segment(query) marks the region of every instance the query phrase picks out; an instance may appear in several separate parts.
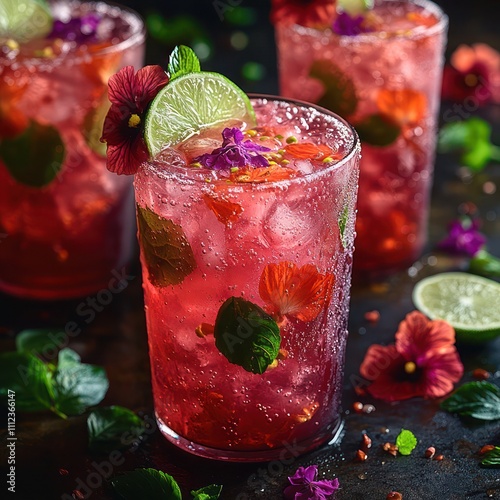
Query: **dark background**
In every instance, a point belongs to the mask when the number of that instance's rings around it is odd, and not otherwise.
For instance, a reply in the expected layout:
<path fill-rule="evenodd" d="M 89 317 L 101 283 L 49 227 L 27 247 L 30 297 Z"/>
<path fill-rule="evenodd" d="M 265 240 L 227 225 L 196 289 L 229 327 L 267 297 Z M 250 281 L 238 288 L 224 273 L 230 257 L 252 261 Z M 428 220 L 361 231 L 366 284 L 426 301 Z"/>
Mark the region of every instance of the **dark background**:
<path fill-rule="evenodd" d="M 148 36 L 146 60 L 147 64 L 156 64 L 165 65 L 168 55 L 175 45 L 181 43 L 189 45 L 206 44 L 210 50 L 210 54 L 202 63 L 203 69 L 224 73 L 248 92 L 278 93 L 278 86 L 276 64 L 276 52 L 273 28 L 269 19 L 271 0 L 124 0 L 119 2 L 134 9 L 146 20 L 149 27 L 152 20 L 162 18 L 164 29 L 161 42 L 158 36 Z M 462 43 L 468 44 L 480 42 L 487 43 L 500 51 L 500 33 L 499 20 L 500 2 L 496 0 L 435 0 L 448 15 L 450 20 L 448 41 L 447 56 Z M 231 44 L 231 36 L 240 31 L 248 36 L 248 43 L 244 49 L 236 50 Z M 156 35 L 156 29 L 149 29 L 150 33 Z"/>

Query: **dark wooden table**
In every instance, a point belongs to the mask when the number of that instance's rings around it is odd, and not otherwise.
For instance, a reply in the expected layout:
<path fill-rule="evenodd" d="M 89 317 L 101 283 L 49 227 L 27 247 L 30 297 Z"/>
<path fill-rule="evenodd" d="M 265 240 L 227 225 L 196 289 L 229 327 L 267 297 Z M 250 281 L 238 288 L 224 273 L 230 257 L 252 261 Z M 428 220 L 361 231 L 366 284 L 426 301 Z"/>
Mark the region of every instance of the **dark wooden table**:
<path fill-rule="evenodd" d="M 140 445 L 125 450 L 120 464 L 112 467 L 112 475 L 139 467 L 154 467 L 174 475 L 188 499 L 190 490 L 212 483 L 224 484 L 223 499 L 279 499 L 289 477 L 298 466 L 316 463 L 327 477 L 339 477 L 341 487 L 336 499 L 384 499 L 391 490 L 401 491 L 405 500 L 430 499 L 443 500 L 500 498 L 500 477 L 497 470 L 480 468 L 479 448 L 486 443 L 500 444 L 500 422 L 470 424 L 440 410 L 438 401 L 415 399 L 393 404 L 385 404 L 365 396 L 357 396 L 353 388 L 360 365 L 369 344 L 392 342 L 399 322 L 412 310 L 411 293 L 414 283 L 428 274 L 463 268 L 465 261 L 432 253 L 433 245 L 444 235 L 447 223 L 456 216 L 459 205 L 465 202 L 475 202 L 484 221 L 483 231 L 488 237 L 491 252 L 500 255 L 500 165 L 490 165 L 483 173 L 464 179 L 455 158 L 438 156 L 429 229 L 430 239 L 426 253 L 410 272 L 403 272 L 380 284 L 353 288 L 343 398 L 345 431 L 338 445 L 323 448 L 286 464 L 278 462 L 242 465 L 203 460 L 180 451 L 170 444 L 153 428 Z M 146 333 L 139 266 L 136 260 L 129 273 L 135 277 L 127 288 L 98 312 L 92 322 L 85 324 L 77 313 L 78 304 L 87 299 L 49 304 L 23 301 L 0 295 L 0 352 L 13 349 L 16 332 L 33 327 L 62 327 L 69 321 L 79 321 L 84 331 L 68 344 L 82 356 L 82 361 L 105 366 L 111 386 L 102 405 L 118 404 L 133 409 L 145 418 L 153 420 L 153 412 Z M 90 493 L 86 498 L 112 498 L 107 480 L 109 456 L 89 453 L 87 447 L 86 416 L 72 417 L 65 421 L 46 413 L 17 415 L 16 499 L 57 499 L 77 488 Z M 459 349 L 465 368 L 464 381 L 471 380 L 471 370 L 481 367 L 495 374 L 492 381 L 498 383 L 500 376 L 500 338 L 488 344 L 475 348 L 461 345 Z M 380 448 L 385 441 L 394 441 L 401 428 L 411 429 L 420 441 L 416 449 L 409 457 L 392 457 Z M 365 463 L 353 460 L 364 430 L 372 437 L 373 446 Z M 4 428 L 0 433 L 0 458 L 2 477 L 6 477 L 6 434 Z M 375 412 L 357 414 L 351 411 L 352 402 L 374 403 Z M 424 450 L 432 445 L 444 458 L 441 462 L 424 458 Z M 374 309 L 380 312 L 380 320 L 375 326 L 365 322 L 364 313 Z M 485 194 L 485 182 L 497 186 L 497 192 Z M 6 427 L 6 414 L 1 412 L 1 427 Z M 488 117 L 495 122 L 494 111 L 490 110 Z M 1 487 L 2 497 L 7 490 L 5 482 Z M 60 469 L 68 470 L 68 475 L 61 475 Z"/>

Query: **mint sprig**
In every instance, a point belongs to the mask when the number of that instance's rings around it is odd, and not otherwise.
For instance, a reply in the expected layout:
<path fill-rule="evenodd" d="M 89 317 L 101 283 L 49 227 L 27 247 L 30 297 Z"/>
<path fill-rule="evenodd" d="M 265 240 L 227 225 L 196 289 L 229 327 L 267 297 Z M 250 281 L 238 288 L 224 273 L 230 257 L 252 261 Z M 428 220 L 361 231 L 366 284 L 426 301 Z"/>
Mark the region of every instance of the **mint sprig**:
<path fill-rule="evenodd" d="M 400 433 L 396 439 L 396 445 L 400 454 L 405 456 L 410 455 L 416 446 L 418 442 L 416 437 L 410 430 L 402 429 Z"/>
<path fill-rule="evenodd" d="M 468 382 L 463 385 L 453 394 L 441 403 L 441 408 L 451 413 L 456 413 L 462 416 L 466 416 L 481 420 L 486 420 L 488 421 L 500 419 L 500 388 L 495 385 L 485 381 Z"/>
<path fill-rule="evenodd" d="M 473 117 L 467 120 L 448 123 L 442 127 L 438 139 L 438 151 L 442 153 L 451 153 L 456 152 L 460 153 L 460 162 L 475 172 L 480 172 L 491 160 L 500 161 L 500 148 L 491 142 L 492 129 L 490 124 L 486 121 L 477 117 Z"/>
<path fill-rule="evenodd" d="M 168 69 L 170 81 L 185 74 L 195 72 L 200 72 L 201 70 L 200 62 L 194 51 L 189 47 L 181 45 L 174 48 L 169 58 Z"/>
<path fill-rule="evenodd" d="M 469 262 L 469 272 L 479 275 L 492 278 L 500 277 L 500 259 L 492 255 L 486 250 L 482 248 Z"/>
<path fill-rule="evenodd" d="M 496 446 L 495 447 L 495 448 L 486 454 L 482 461 L 481 460 L 481 465 L 485 466 L 486 467 L 496 468 L 500 467 L 500 447 Z"/>
<path fill-rule="evenodd" d="M 67 348 L 60 351 L 57 365 L 50 363 L 45 363 L 33 354 L 25 352 L 12 352 L 0 354 L 0 396 L 6 396 L 9 390 L 14 390 L 16 394 L 16 407 L 23 412 L 33 412 L 48 410 L 63 418 L 69 415 L 78 415 L 84 412 L 88 407 L 96 405 L 105 397 L 109 384 L 104 368 L 81 363 L 79 354 Z"/>
<path fill-rule="evenodd" d="M 179 486 L 172 476 L 161 471 L 151 468 L 143 468 L 115 477 L 111 482 L 116 493 L 125 500 L 136 500 L 139 498 L 146 498 L 149 500 L 182 500 L 182 495 Z M 223 487 L 219 485 L 210 485 L 199 490 L 190 492 L 195 500 L 217 500 Z"/>

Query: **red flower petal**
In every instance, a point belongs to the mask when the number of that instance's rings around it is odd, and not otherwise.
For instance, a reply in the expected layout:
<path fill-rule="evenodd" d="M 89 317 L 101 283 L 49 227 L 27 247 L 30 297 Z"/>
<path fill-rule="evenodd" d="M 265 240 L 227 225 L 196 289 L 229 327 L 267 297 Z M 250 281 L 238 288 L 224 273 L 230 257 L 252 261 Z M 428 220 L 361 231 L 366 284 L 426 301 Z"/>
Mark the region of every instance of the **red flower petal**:
<path fill-rule="evenodd" d="M 429 356 L 430 352 L 453 346 L 455 342 L 455 332 L 449 323 L 441 320 L 432 321 L 418 311 L 413 311 L 406 316 L 404 320 L 400 323 L 396 336 L 396 349 L 408 360 L 415 361 L 418 365 Z"/>
<path fill-rule="evenodd" d="M 131 175 L 136 173 L 140 165 L 149 158 L 146 146 L 143 141 L 142 137 L 138 136 L 134 141 L 124 141 L 120 144 L 116 145 L 108 145 L 107 152 L 107 168 L 112 172 L 119 174 Z"/>
<path fill-rule="evenodd" d="M 310 27 L 323 27 L 330 26 L 333 22 L 336 16 L 335 2 L 331 0 L 272 0 L 271 17 L 272 24 L 287 24 L 285 25 L 297 24 Z"/>
<path fill-rule="evenodd" d="M 454 384 L 460 380 L 463 374 L 463 365 L 456 349 L 453 347 L 441 352 L 435 352 L 426 360 L 425 367 L 425 376 L 426 380 L 425 387 L 425 398 L 438 398 L 444 396 L 453 390 Z"/>
<path fill-rule="evenodd" d="M 128 121 L 131 115 L 130 110 L 126 107 L 121 107 L 115 104 L 112 104 L 105 118 L 101 140 L 101 142 L 105 142 L 109 145 L 119 145 L 132 133 L 137 133 L 137 129 L 131 129 L 128 125 Z"/>
<path fill-rule="evenodd" d="M 215 198 L 207 194 L 204 194 L 203 198 L 208 207 L 213 211 L 217 218 L 220 222 L 226 225 L 234 222 L 238 220 L 239 216 L 243 211 L 242 207 L 238 204 L 229 201 L 222 198 Z"/>
<path fill-rule="evenodd" d="M 259 282 L 259 292 L 262 299 L 267 303 L 270 313 L 279 317 L 287 315 L 294 317 L 302 321 L 311 321 L 316 318 L 330 297 L 334 279 L 332 274 L 321 274 L 314 265 L 307 264 L 299 268 L 291 262 L 282 262 L 278 264 L 268 264 L 264 269 Z"/>
<path fill-rule="evenodd" d="M 334 153 L 328 146 L 324 145 L 318 145 L 311 143 L 298 143 L 294 144 L 288 145 L 285 148 L 285 151 L 295 158 L 304 159 L 316 160 L 320 161 L 327 157 L 331 157 L 334 159 L 341 158 L 341 156 Z"/>
<path fill-rule="evenodd" d="M 138 89 L 138 93 L 136 103 L 140 111 L 142 113 L 150 102 L 156 95 L 169 81 L 168 77 L 164 70 L 159 65 L 150 65 L 139 69 L 135 77 L 136 79 L 136 88 Z"/>
<path fill-rule="evenodd" d="M 245 167 L 230 174 L 230 181 L 237 183 L 254 183 L 273 182 L 291 179 L 296 176 L 296 171 L 290 168 L 281 167 L 277 165 L 272 165 L 268 167 L 250 168 Z"/>
<path fill-rule="evenodd" d="M 120 106 L 125 106 L 132 110 L 136 108 L 135 102 L 137 93 L 137 89 L 136 80 L 133 66 L 126 66 L 117 73 L 110 77 L 108 84 L 108 96 L 111 103 Z"/>
<path fill-rule="evenodd" d="M 405 126 L 411 124 L 416 124 L 422 120 L 425 115 L 427 106 L 427 100 L 425 94 L 411 89 L 394 90 L 382 89 L 378 93 L 376 102 L 379 111 L 396 122 L 398 125 Z"/>

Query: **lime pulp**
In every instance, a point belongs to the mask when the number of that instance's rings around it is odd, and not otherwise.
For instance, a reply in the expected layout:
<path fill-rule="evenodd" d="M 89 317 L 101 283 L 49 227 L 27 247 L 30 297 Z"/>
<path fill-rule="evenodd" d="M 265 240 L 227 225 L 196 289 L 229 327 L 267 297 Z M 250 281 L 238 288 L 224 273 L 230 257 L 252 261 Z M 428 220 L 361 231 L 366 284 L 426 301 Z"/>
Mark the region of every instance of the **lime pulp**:
<path fill-rule="evenodd" d="M 53 22 L 52 16 L 49 8 L 44 0 L 0 0 L 0 38 L 13 39 L 18 42 L 24 43 L 32 39 L 45 37 L 51 31 Z"/>

